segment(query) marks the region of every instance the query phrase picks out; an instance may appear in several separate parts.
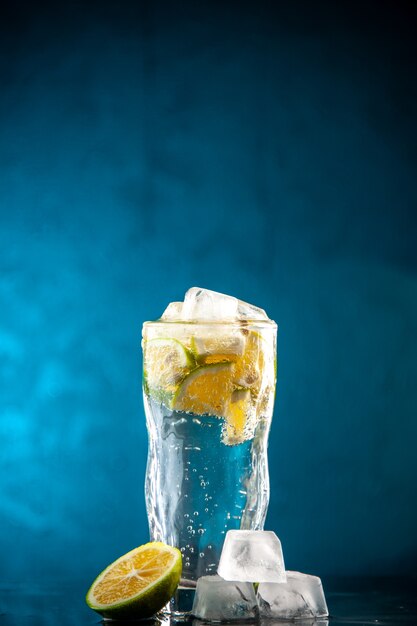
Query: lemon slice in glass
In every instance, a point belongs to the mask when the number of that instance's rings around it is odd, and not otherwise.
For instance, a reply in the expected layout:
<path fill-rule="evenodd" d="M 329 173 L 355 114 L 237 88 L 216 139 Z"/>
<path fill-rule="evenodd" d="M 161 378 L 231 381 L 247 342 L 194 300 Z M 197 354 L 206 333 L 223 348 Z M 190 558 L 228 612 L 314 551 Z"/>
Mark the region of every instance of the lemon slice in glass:
<path fill-rule="evenodd" d="M 254 435 L 251 428 L 253 425 L 254 409 L 253 402 L 250 390 L 246 389 L 238 389 L 233 391 L 226 409 L 225 416 L 225 426 L 223 434 L 223 442 L 227 445 L 234 445 L 240 443 Z"/>
<path fill-rule="evenodd" d="M 256 331 L 248 331 L 244 350 L 242 356 L 235 362 L 235 376 L 234 381 L 237 385 L 247 389 L 251 389 L 256 395 L 259 393 L 262 383 L 262 379 L 265 363 L 265 356 L 264 351 L 265 349 L 263 337 Z"/>

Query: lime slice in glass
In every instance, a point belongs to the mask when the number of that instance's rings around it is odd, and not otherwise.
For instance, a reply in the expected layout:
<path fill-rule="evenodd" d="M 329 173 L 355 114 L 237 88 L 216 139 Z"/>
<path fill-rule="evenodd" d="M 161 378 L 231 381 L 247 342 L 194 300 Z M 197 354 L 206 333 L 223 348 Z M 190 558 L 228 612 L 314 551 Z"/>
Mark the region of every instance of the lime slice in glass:
<path fill-rule="evenodd" d="M 169 405 L 170 400 L 177 389 L 179 384 L 195 365 L 195 361 L 193 355 L 182 343 L 175 339 L 171 338 L 155 338 L 144 342 L 144 373 L 145 387 L 149 394 L 156 399 L 164 402 Z"/>

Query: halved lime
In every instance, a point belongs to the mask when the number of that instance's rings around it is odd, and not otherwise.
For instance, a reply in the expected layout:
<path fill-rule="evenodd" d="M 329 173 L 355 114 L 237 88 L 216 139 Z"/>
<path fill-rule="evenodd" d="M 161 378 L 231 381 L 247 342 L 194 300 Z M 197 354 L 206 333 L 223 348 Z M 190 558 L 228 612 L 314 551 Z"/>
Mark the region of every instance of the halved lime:
<path fill-rule="evenodd" d="M 182 558 L 179 550 L 160 542 L 150 542 L 132 550 L 109 565 L 94 581 L 86 596 L 88 606 L 105 617 L 110 618 L 146 618 L 150 617 L 163 608 L 174 593 L 179 583 L 182 569 Z"/>

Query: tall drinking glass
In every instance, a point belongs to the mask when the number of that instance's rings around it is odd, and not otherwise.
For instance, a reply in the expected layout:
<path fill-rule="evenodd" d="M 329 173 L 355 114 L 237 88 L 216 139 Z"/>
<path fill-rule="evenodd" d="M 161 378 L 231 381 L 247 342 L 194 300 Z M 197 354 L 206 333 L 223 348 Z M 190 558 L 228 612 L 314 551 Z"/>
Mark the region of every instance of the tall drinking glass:
<path fill-rule="evenodd" d="M 269 500 L 269 482 L 267 458 L 267 443 L 273 408 L 276 378 L 276 343 L 277 325 L 272 321 L 190 322 L 160 321 L 144 323 L 142 341 L 144 362 L 143 390 L 149 442 L 145 492 L 151 540 L 164 542 L 180 549 L 183 557 L 183 570 L 179 594 L 194 588 L 198 577 L 216 573 L 226 532 L 231 529 L 245 529 L 258 530 L 263 528 Z M 182 612 L 185 608 L 178 593 L 172 611 Z"/>

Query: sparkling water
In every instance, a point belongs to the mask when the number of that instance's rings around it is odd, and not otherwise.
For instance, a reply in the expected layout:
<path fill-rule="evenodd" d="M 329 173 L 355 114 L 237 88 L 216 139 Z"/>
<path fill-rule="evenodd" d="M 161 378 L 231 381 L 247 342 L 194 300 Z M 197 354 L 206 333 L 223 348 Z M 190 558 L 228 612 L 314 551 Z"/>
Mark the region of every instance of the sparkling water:
<path fill-rule="evenodd" d="M 183 557 L 183 570 L 180 589 L 171 608 L 176 613 L 190 611 L 192 603 L 192 591 L 199 577 L 216 573 L 226 533 L 233 529 L 259 530 L 263 528 L 269 497 L 269 485 L 267 463 L 267 438 L 272 415 L 276 377 L 276 325 L 263 310 L 226 295 L 199 288 L 192 288 L 186 294 L 183 303 L 170 303 L 160 320 L 145 323 L 143 327 L 143 390 L 149 440 L 149 447 L 146 483 L 146 501 L 151 540 L 164 542 L 179 548 Z M 181 603 L 186 597 L 186 607 Z"/>
<path fill-rule="evenodd" d="M 251 439 L 232 445 L 225 444 L 222 437 L 224 419 L 207 415 L 201 416 L 168 410 L 163 404 L 155 402 L 145 395 L 144 399 L 149 437 L 149 448 L 146 483 L 146 500 L 151 539 L 157 541 L 163 541 L 180 549 L 183 556 L 182 586 L 194 586 L 198 577 L 216 573 L 225 536 L 229 529 L 262 529 L 268 507 L 269 487 L 266 450 L 269 420 L 260 418 Z"/>

